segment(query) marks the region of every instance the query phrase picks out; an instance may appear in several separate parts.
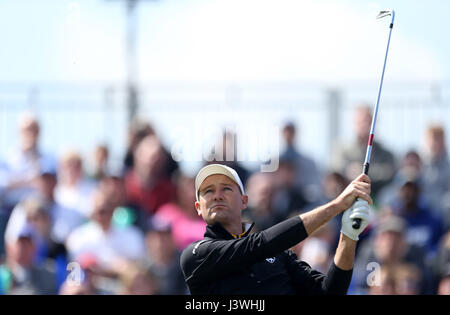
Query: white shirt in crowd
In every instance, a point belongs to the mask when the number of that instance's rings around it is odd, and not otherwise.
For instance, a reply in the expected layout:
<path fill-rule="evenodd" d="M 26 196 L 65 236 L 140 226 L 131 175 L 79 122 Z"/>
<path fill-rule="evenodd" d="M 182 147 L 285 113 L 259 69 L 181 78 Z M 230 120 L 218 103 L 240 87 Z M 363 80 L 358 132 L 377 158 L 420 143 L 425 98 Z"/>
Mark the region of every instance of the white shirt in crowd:
<path fill-rule="evenodd" d="M 91 221 L 75 229 L 69 236 L 66 242 L 66 247 L 69 253 L 70 259 L 79 260 L 84 254 L 88 254 L 94 257 L 97 263 L 104 268 L 112 267 L 115 261 L 123 259 L 130 260 L 139 260 L 144 258 L 145 254 L 145 246 L 143 234 L 135 226 L 119 227 L 112 225 L 106 233 L 96 221 Z"/>

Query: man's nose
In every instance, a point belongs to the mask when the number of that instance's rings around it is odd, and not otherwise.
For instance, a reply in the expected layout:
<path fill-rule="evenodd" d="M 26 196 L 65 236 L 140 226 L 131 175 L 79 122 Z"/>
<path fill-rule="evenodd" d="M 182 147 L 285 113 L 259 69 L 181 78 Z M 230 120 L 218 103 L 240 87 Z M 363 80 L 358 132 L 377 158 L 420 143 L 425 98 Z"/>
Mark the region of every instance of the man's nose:
<path fill-rule="evenodd" d="M 224 196 L 223 197 L 223 192 L 220 190 L 216 190 L 216 191 L 214 195 L 214 200 L 223 200 Z"/>

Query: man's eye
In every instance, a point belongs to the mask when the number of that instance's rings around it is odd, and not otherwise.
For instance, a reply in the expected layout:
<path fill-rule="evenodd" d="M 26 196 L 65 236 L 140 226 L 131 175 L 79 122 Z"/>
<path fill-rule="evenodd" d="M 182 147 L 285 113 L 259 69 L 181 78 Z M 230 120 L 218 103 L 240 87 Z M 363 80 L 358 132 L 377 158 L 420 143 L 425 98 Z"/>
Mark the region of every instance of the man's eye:
<path fill-rule="evenodd" d="M 212 190 L 208 189 L 210 190 L 207 190 L 203 193 L 206 194 L 212 192 Z"/>
<path fill-rule="evenodd" d="M 233 190 L 229 187 L 226 187 L 223 189 L 228 190 L 232 191 Z"/>

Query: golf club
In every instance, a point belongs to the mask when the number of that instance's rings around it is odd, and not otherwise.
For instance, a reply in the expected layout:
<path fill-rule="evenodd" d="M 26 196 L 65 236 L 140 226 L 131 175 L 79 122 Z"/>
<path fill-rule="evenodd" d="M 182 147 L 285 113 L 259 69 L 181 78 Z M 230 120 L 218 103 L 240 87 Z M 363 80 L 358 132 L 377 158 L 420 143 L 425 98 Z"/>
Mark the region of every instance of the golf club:
<path fill-rule="evenodd" d="M 373 142 L 375 129 L 378 113 L 379 106 L 385 71 L 387 59 L 390 43 L 393 26 L 394 25 L 395 11 L 393 10 L 383 10 L 378 13 L 377 19 L 381 19 L 387 16 L 391 16 L 391 22 L 389 28 L 389 34 L 384 62 L 381 79 L 379 87 L 377 99 L 375 108 L 369 137 L 367 150 L 365 160 L 363 167 L 363 173 L 368 175 Z M 352 226 L 355 229 L 359 229 L 361 224 L 361 219 L 354 219 Z"/>

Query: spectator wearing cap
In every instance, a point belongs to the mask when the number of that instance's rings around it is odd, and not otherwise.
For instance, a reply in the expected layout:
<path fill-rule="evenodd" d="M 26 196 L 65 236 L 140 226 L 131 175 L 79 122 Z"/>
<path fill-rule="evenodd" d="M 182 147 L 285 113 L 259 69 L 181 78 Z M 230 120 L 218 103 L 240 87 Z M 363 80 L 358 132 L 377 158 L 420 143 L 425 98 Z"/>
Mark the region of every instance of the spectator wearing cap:
<path fill-rule="evenodd" d="M 6 245 L 6 263 L 0 267 L 1 288 L 2 294 L 19 295 L 31 295 L 57 294 L 58 282 L 53 260 L 46 260 L 40 263 L 36 263 L 36 249 L 38 236 L 34 227 L 26 223 L 17 234 L 15 238 L 10 240 Z"/>
<path fill-rule="evenodd" d="M 13 148 L 7 156 L 5 162 L 5 174 L 6 178 L 2 179 L 3 185 L 5 190 L 2 199 L 3 206 L 10 210 L 23 198 L 33 191 L 32 181 L 39 173 L 41 168 L 44 166 L 56 167 L 56 160 L 53 155 L 43 152 L 39 147 L 39 139 L 41 132 L 41 126 L 36 116 L 32 113 L 27 111 L 22 113 L 19 117 L 18 121 L 19 141 L 19 147 Z"/>
<path fill-rule="evenodd" d="M 177 247 L 173 239 L 172 226 L 169 221 L 160 216 L 154 216 L 149 221 L 148 231 L 145 236 L 146 240 L 146 263 L 148 271 L 155 276 L 159 285 L 159 293 L 164 295 L 183 294 L 187 294 L 187 289 L 179 263 L 181 252 Z"/>
<path fill-rule="evenodd" d="M 419 270 L 426 270 L 427 263 L 425 253 L 420 247 L 413 243 L 409 243 L 406 237 L 407 223 L 403 218 L 393 215 L 388 215 L 380 218 L 375 228 L 374 236 L 362 245 L 362 247 L 358 253 L 355 266 L 355 279 L 356 287 L 354 292 L 367 292 L 368 288 L 367 278 L 372 270 L 367 268 L 369 263 L 377 262 L 381 267 L 397 266 L 403 264 L 409 264 L 414 266 Z M 430 293 L 431 286 L 430 278 L 431 274 L 424 272 L 419 284 L 421 293 Z"/>
<path fill-rule="evenodd" d="M 85 222 L 84 216 L 74 209 L 65 206 L 59 203 L 55 198 L 55 188 L 57 184 L 57 180 L 56 169 L 51 168 L 43 168 L 38 175 L 33 181 L 33 187 L 35 187 L 35 193 L 25 198 L 13 209 L 6 228 L 5 235 L 6 238 L 14 237 L 14 235 L 27 220 L 27 205 L 32 208 L 35 203 L 37 208 L 45 209 L 50 219 L 50 232 L 49 239 L 58 244 L 63 244 L 71 231 Z"/>

